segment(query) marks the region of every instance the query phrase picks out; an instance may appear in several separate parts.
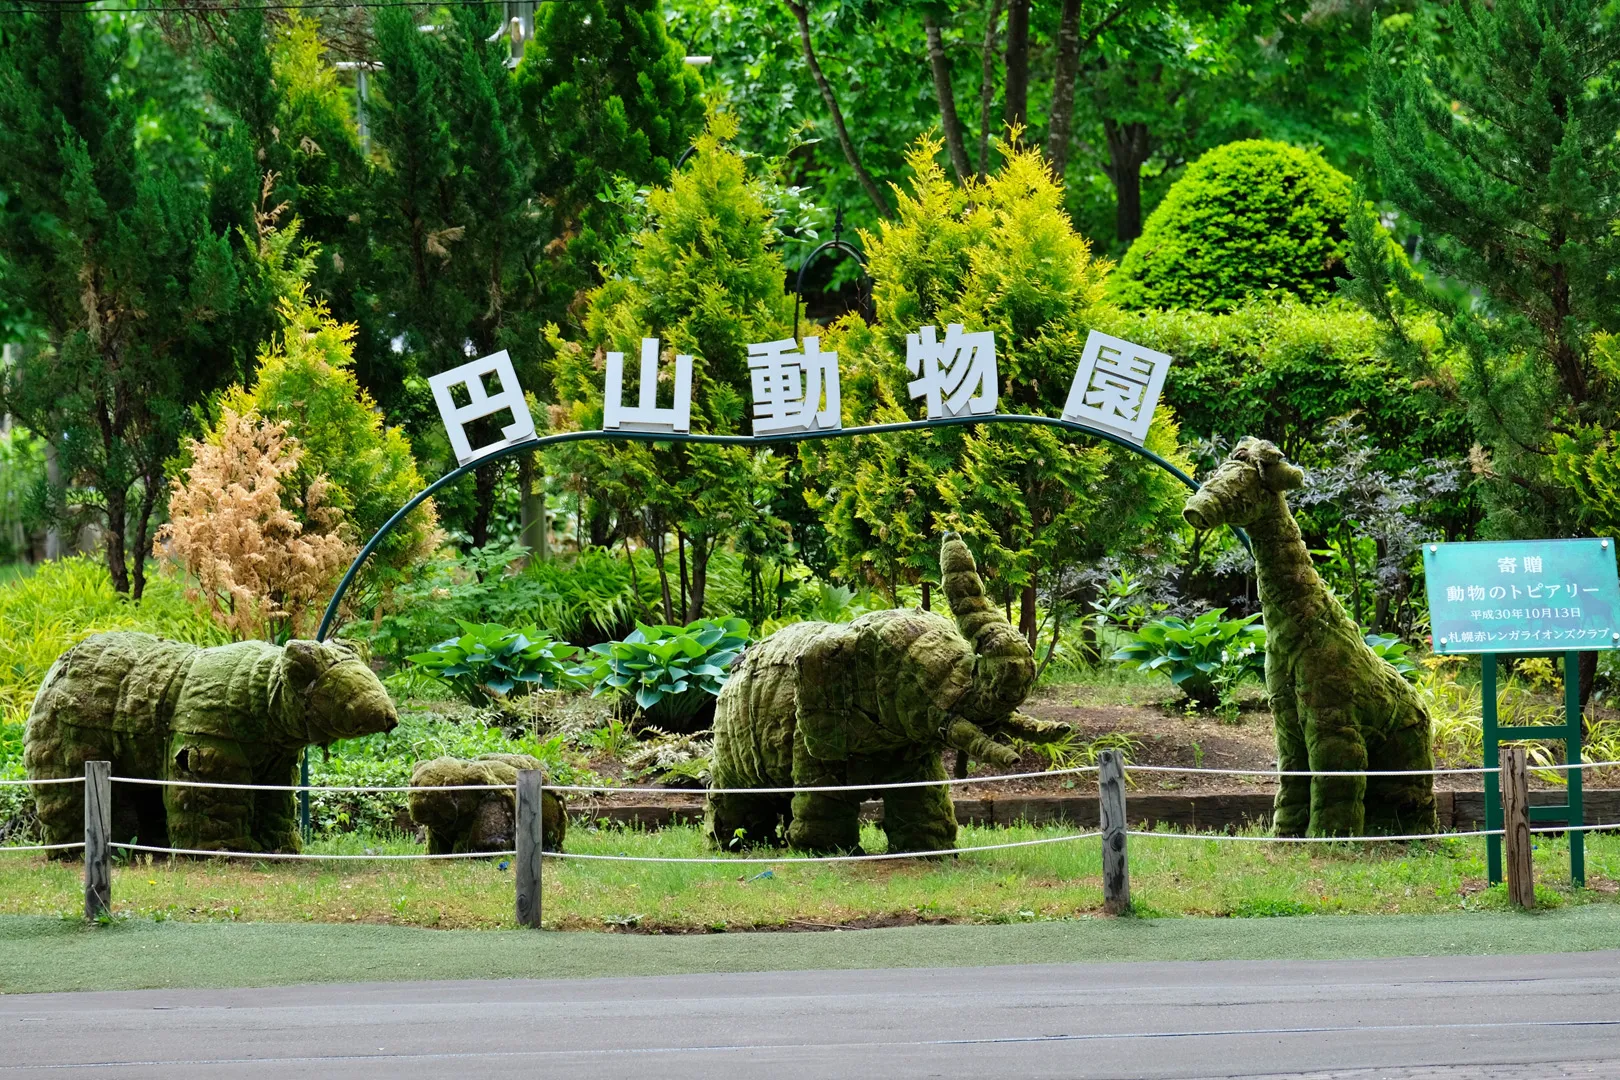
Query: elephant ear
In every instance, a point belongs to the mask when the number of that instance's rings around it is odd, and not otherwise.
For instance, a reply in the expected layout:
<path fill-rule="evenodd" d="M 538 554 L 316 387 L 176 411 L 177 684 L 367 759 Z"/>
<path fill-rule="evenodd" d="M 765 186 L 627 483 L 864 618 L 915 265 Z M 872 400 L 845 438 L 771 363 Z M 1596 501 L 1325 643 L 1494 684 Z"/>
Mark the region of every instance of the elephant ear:
<path fill-rule="evenodd" d="M 844 623 L 830 626 L 799 654 L 796 716 L 798 733 L 813 758 L 841 762 L 850 756 L 850 722 L 856 710 L 859 634 Z"/>

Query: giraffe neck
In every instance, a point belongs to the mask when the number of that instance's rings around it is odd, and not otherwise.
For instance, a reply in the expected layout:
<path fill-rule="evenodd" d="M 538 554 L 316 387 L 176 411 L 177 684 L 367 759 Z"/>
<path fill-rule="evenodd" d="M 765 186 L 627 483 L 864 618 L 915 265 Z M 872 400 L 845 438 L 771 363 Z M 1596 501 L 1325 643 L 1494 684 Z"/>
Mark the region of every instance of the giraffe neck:
<path fill-rule="evenodd" d="M 1249 528 L 1257 571 L 1259 592 L 1268 638 L 1268 650 L 1297 638 L 1303 627 L 1333 606 L 1332 598 L 1315 567 L 1298 528 L 1280 492 L 1269 497 L 1274 501 Z"/>

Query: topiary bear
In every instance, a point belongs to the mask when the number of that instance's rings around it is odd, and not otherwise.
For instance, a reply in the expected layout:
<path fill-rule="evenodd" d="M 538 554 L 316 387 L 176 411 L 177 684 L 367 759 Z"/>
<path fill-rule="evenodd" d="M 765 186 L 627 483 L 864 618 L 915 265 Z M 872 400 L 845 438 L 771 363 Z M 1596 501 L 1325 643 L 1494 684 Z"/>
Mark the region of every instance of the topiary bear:
<path fill-rule="evenodd" d="M 1415 689 L 1365 643 L 1362 632 L 1319 576 L 1283 493 L 1303 484 L 1303 474 L 1270 442 L 1250 437 L 1242 440 L 1227 459 L 1185 503 L 1184 518 L 1200 530 L 1229 525 L 1246 528 L 1251 538 L 1267 635 L 1265 666 L 1267 690 L 1275 720 L 1279 770 L 1287 772 L 1419 771 L 1432 769 L 1431 722 Z M 1436 824 L 1432 774 L 1400 776 L 1287 776 L 1279 778 L 1273 829 L 1278 836 L 1339 836 L 1432 832 Z"/>
<path fill-rule="evenodd" d="M 848 624 L 810 622 L 791 625 L 750 647 L 735 664 L 717 702 L 711 786 L 719 788 L 856 785 L 947 779 L 940 754 L 946 746 L 1003 766 L 1015 764 L 1019 753 L 991 738 L 999 733 L 1035 741 L 1062 738 L 1070 728 L 1034 720 L 1014 713 L 1035 680 L 1032 650 L 985 594 L 970 550 L 953 532 L 944 537 L 941 554 L 942 587 L 957 622 L 921 610 L 888 610 L 869 613 Z M 713 844 L 780 842 L 808 850 L 858 850 L 860 790 L 792 795 L 709 795 L 705 827 Z M 933 851 L 954 847 L 957 828 L 947 786 L 928 786 L 884 790 L 884 826 L 890 851 Z"/>
<path fill-rule="evenodd" d="M 430 855 L 514 850 L 515 836 L 515 792 L 504 790 L 465 790 L 462 785 L 516 785 L 519 770 L 541 769 L 541 763 L 533 756 L 518 754 L 487 754 L 471 760 L 443 757 L 418 763 L 411 776 L 408 803 L 412 821 L 427 828 Z M 555 792 L 542 790 L 542 846 L 545 851 L 561 851 L 567 823 L 563 802 Z"/>
<path fill-rule="evenodd" d="M 57 658 L 36 696 L 25 732 L 25 763 L 30 779 L 82 776 L 86 760 L 110 760 L 114 776 L 216 783 L 289 785 L 296 782 L 296 761 L 304 747 L 393 729 L 399 718 L 386 690 L 352 646 L 339 642 L 291 641 L 283 647 L 252 640 L 205 649 L 132 631 L 93 634 Z M 298 851 L 292 791 L 113 784 L 113 840 L 203 850 Z M 70 843 L 83 835 L 83 785 L 65 784 L 35 787 L 36 807 L 48 843 Z"/>

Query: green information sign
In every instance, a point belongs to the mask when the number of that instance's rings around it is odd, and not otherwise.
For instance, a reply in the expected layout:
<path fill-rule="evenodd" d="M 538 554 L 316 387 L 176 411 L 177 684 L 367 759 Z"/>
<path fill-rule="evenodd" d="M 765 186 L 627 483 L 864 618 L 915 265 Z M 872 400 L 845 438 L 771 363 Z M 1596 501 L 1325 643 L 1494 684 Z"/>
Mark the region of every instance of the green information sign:
<path fill-rule="evenodd" d="M 1620 591 L 1613 540 L 1605 538 L 1425 544 L 1423 554 L 1434 652 L 1442 654 L 1485 653 L 1538 653 L 1603 650 L 1620 647 Z"/>

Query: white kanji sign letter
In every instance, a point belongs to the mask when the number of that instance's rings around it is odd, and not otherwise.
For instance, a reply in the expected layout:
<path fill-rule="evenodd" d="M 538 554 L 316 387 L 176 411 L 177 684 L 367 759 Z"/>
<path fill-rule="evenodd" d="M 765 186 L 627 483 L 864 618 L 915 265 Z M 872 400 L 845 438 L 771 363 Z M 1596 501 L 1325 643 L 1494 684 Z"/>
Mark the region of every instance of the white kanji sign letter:
<path fill-rule="evenodd" d="M 993 331 L 965 333 L 961 324 L 949 324 L 943 343 L 936 340 L 935 326 L 922 326 L 916 334 L 907 334 L 907 368 L 916 378 L 907 385 L 911 398 L 925 398 L 927 419 L 937 419 L 949 416 L 994 414 L 998 401 L 998 382 Z"/>
<path fill-rule="evenodd" d="M 1140 446 L 1145 440 L 1171 360 L 1167 355 L 1094 330 L 1089 333 L 1062 415 L 1065 420 L 1091 425 L 1121 435 Z"/>
<path fill-rule="evenodd" d="M 459 464 L 464 465 L 506 446 L 532 439 L 535 435 L 534 424 L 508 353 L 503 350 L 429 377 L 428 381 Z M 502 428 L 502 440 L 473 449 L 464 428 L 471 422 L 509 409 L 514 420 Z M 458 385 L 465 388 L 469 401 L 467 405 L 457 406 L 452 389 Z M 486 387 L 485 377 L 494 375 L 499 390 L 491 394 Z"/>
<path fill-rule="evenodd" d="M 672 407 L 657 408 L 657 375 L 660 341 L 656 338 L 643 338 L 641 347 L 639 391 L 639 405 L 632 407 L 623 405 L 623 352 L 607 352 L 604 392 L 604 429 L 624 429 L 656 432 L 687 433 L 690 429 L 691 386 L 693 357 L 677 354 Z"/>
<path fill-rule="evenodd" d="M 818 337 L 806 337 L 801 354 L 792 339 L 750 344 L 748 350 L 754 409 L 753 431 L 755 435 L 841 428 L 840 386 L 836 352 L 821 353 Z"/>

